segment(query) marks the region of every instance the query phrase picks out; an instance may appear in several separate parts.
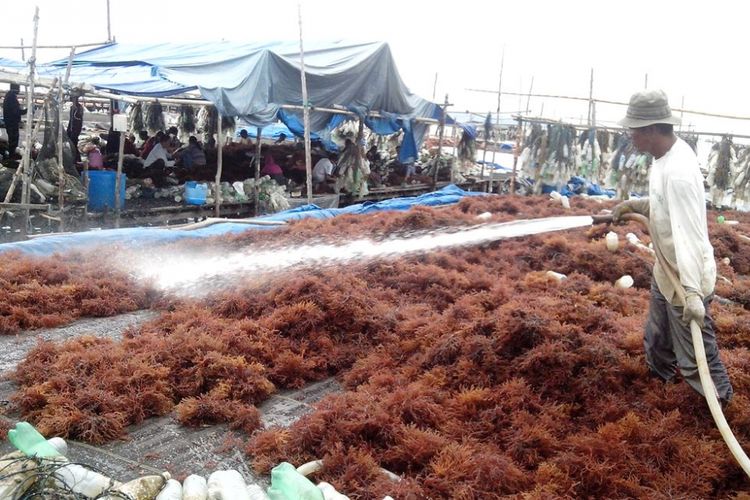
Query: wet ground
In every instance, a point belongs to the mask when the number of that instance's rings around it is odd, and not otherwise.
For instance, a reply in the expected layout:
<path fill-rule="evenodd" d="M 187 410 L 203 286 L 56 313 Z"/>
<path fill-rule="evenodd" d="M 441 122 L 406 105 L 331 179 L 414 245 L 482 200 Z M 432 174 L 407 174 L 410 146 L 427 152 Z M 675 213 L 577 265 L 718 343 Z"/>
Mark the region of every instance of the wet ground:
<path fill-rule="evenodd" d="M 255 477 L 243 451 L 246 438 L 222 425 L 202 427 L 197 429 L 180 426 L 170 415 L 149 420 L 130 428 L 128 440 L 111 443 L 103 446 L 94 446 L 68 440 L 70 460 L 89 465 L 120 481 L 125 481 L 144 475 L 166 470 L 179 479 L 193 473 L 205 476 L 216 470 L 236 469 L 250 482 L 266 484 L 267 478 Z M 64 327 L 25 332 L 16 336 L 0 336 L 0 350 L 3 354 L 0 364 L 0 400 L 8 400 L 16 388 L 7 376 L 39 339 L 58 341 L 84 335 L 90 335 L 120 338 L 126 328 L 152 319 L 157 313 L 150 311 L 140 311 L 109 318 L 85 319 Z M 287 427 L 312 408 L 312 404 L 326 395 L 341 390 L 338 381 L 327 379 L 297 390 L 278 393 L 259 406 L 265 426 L 278 425 Z M 13 450 L 6 440 L 0 443 L 0 455 Z"/>

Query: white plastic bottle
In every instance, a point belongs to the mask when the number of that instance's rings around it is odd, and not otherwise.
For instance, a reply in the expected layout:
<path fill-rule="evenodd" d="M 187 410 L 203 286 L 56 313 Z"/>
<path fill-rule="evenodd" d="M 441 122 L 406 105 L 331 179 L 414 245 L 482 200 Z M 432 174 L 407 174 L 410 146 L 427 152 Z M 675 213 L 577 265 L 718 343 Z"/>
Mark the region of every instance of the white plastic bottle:
<path fill-rule="evenodd" d="M 183 482 L 182 500 L 207 500 L 208 496 L 208 488 L 206 479 L 198 475 L 192 474 L 186 478 Z"/>
<path fill-rule="evenodd" d="M 606 246 L 608 250 L 614 252 L 619 248 L 619 239 L 618 234 L 610 230 L 605 237 Z"/>
<path fill-rule="evenodd" d="M 225 471 L 216 471 L 209 476 L 208 483 L 208 500 L 251 500 L 247 491 L 247 487 L 244 480 L 239 472 L 235 470 L 229 470 Z"/>
<path fill-rule="evenodd" d="M 182 500 L 183 496 L 183 490 L 182 486 L 179 481 L 173 479 L 169 479 L 163 489 L 159 493 L 154 500 Z"/>

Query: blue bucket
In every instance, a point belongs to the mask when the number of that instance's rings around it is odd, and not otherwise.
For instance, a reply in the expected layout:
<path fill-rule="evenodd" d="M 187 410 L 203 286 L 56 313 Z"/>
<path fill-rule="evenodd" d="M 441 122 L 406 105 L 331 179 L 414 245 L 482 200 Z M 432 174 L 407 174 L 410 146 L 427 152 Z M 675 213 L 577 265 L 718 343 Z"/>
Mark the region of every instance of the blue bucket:
<path fill-rule="evenodd" d="M 185 203 L 193 205 L 202 205 L 206 203 L 208 188 L 206 183 L 199 184 L 195 181 L 187 181 L 185 184 Z"/>
<path fill-rule="evenodd" d="M 112 210 L 115 206 L 115 194 L 116 172 L 112 171 L 107 171 L 91 170 L 87 172 L 89 177 L 88 198 L 88 209 L 94 211 L 101 211 L 107 208 Z M 120 194 L 120 208 L 123 209 L 125 205 L 126 181 L 126 175 L 121 173 Z"/>

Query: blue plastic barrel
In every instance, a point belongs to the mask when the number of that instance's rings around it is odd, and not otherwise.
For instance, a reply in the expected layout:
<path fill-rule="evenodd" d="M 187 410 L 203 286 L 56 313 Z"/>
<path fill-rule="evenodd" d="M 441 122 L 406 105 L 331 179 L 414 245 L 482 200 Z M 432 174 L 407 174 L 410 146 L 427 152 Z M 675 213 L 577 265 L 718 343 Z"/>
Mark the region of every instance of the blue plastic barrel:
<path fill-rule="evenodd" d="M 185 184 L 185 203 L 193 205 L 202 205 L 206 203 L 208 188 L 206 183 L 199 184 L 195 181 L 187 181 Z"/>
<path fill-rule="evenodd" d="M 88 205 L 89 210 L 96 211 L 102 211 L 106 208 L 111 209 L 115 208 L 115 194 L 116 172 L 110 171 L 89 170 Z M 125 205 L 126 179 L 126 175 L 121 173 L 120 194 L 120 208 L 123 209 Z"/>

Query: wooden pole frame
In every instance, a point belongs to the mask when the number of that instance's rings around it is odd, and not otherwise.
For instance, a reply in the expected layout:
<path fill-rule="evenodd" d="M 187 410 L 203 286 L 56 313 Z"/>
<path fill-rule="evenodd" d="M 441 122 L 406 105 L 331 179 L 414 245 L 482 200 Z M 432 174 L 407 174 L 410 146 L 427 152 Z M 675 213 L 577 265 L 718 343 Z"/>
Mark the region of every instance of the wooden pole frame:
<path fill-rule="evenodd" d="M 25 128 L 25 137 L 27 146 L 24 150 L 24 154 L 22 162 L 22 197 L 21 202 L 25 204 L 29 203 L 30 194 L 31 168 L 31 150 L 33 146 L 34 137 L 32 136 L 34 92 L 36 56 L 36 51 L 38 36 L 39 14 L 39 7 L 35 7 L 34 24 L 34 31 L 32 49 L 32 54 L 29 60 L 29 81 L 27 95 L 27 116 Z M 22 235 L 26 237 L 29 216 L 29 212 L 26 208 L 23 212 L 23 220 Z"/>
<path fill-rule="evenodd" d="M 438 180 L 439 168 L 441 155 L 447 111 L 449 104 L 448 98 L 448 94 L 446 94 L 444 103 L 441 109 L 441 115 L 440 119 L 438 145 L 438 149 L 435 161 L 435 169 L 434 174 L 433 183 L 436 187 Z"/>
<path fill-rule="evenodd" d="M 126 138 L 126 132 L 122 130 L 119 134 L 118 158 L 115 185 L 115 205 L 114 209 L 115 217 L 115 227 L 120 228 L 121 202 L 121 196 L 122 174 L 124 158 L 124 145 Z"/>
<path fill-rule="evenodd" d="M 306 79 L 306 73 L 304 59 L 303 34 L 303 28 L 301 2 L 298 5 L 299 34 L 300 50 L 300 64 L 301 86 L 302 99 L 305 153 L 306 179 L 307 189 L 307 199 L 308 203 L 312 204 L 312 176 L 311 153 L 310 130 L 310 108 L 308 98 Z"/>
<path fill-rule="evenodd" d="M 257 141 L 256 156 L 255 167 L 256 165 L 255 174 L 254 206 L 255 217 L 260 214 L 259 199 L 259 185 L 261 165 L 262 135 L 262 128 L 258 127 L 257 130 Z"/>
<path fill-rule="evenodd" d="M 219 218 L 221 206 L 221 178 L 223 166 L 223 141 L 222 118 L 217 108 L 217 167 L 215 179 L 214 200 L 215 212 L 215 216 Z"/>

